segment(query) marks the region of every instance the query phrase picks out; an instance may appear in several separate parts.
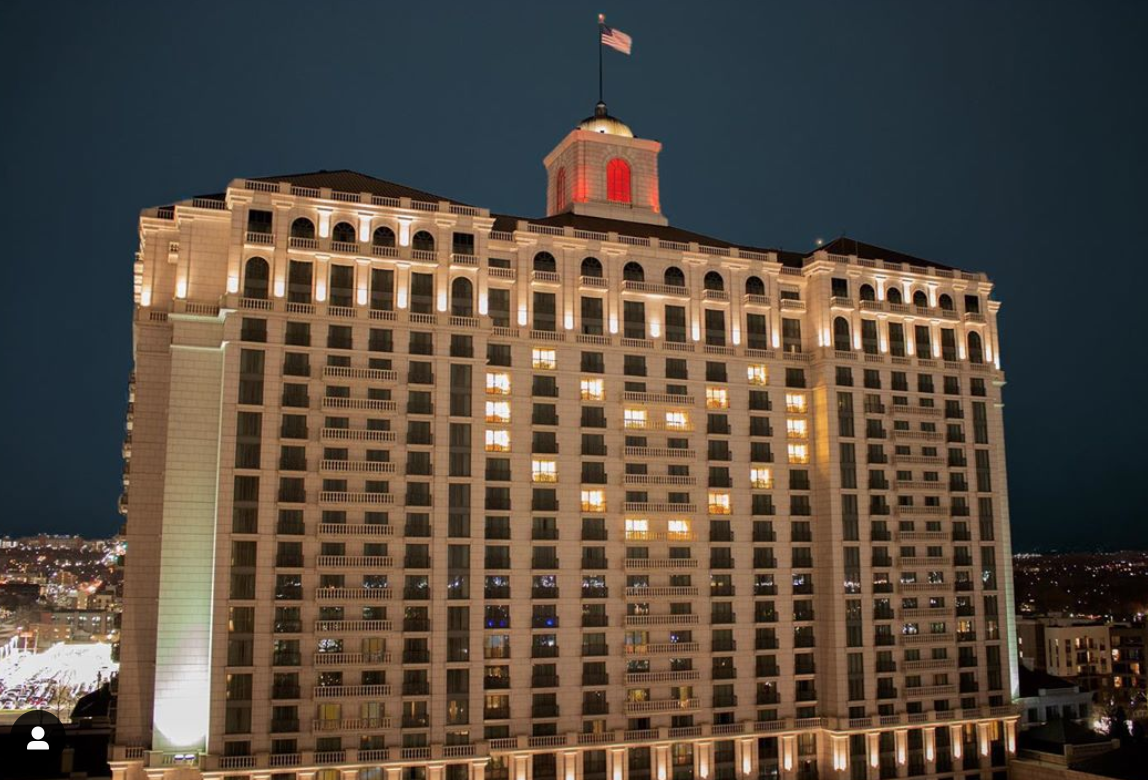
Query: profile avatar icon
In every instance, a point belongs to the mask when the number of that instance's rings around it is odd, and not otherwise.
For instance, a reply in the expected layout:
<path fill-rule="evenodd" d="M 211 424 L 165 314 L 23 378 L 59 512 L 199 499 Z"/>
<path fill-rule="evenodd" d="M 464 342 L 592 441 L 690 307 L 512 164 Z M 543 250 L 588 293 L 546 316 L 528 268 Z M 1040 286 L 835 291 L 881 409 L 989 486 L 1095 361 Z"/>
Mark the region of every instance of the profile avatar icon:
<path fill-rule="evenodd" d="M 26 749 L 30 751 L 37 750 L 49 750 L 49 744 L 43 739 L 46 733 L 44 728 L 40 726 L 36 726 L 32 728 L 31 735 L 34 739 L 27 744 Z"/>

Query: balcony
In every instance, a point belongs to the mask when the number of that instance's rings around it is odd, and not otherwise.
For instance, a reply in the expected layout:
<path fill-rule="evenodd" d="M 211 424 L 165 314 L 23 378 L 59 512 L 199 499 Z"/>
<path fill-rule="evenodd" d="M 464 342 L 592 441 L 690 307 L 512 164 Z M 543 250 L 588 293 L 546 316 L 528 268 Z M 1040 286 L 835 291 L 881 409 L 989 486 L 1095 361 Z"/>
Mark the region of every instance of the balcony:
<path fill-rule="evenodd" d="M 357 652 L 355 653 L 316 653 L 313 657 L 314 664 L 318 666 L 343 665 L 356 665 L 382 663 L 391 663 L 392 655 L 387 652 L 375 652 L 367 653 Z"/>
<path fill-rule="evenodd" d="M 624 624 L 628 627 L 679 625 L 699 625 L 699 616 L 694 614 L 663 614 L 659 615 L 626 615 Z"/>
<path fill-rule="evenodd" d="M 761 307 L 766 308 L 771 306 L 771 300 L 769 296 L 760 294 L 745 294 L 743 298 L 743 305 L 750 307 Z"/>
<path fill-rule="evenodd" d="M 623 568 L 629 570 L 672 569 L 692 569 L 698 567 L 698 560 L 690 558 L 625 558 Z"/>
<path fill-rule="evenodd" d="M 333 567 L 352 568 L 359 567 L 382 568 L 390 568 L 394 566 L 394 559 L 390 556 L 357 556 L 335 555 L 321 555 L 316 558 L 317 567 Z"/>
<path fill-rule="evenodd" d="M 900 635 L 898 644 L 903 645 L 939 644 L 954 642 L 954 634 L 950 633 L 930 633 L 928 634 L 904 634 Z"/>
<path fill-rule="evenodd" d="M 315 624 L 315 631 L 322 632 L 341 633 L 387 631 L 393 630 L 393 623 L 389 620 L 317 620 Z"/>
<path fill-rule="evenodd" d="M 315 596 L 319 600 L 386 600 L 392 598 L 393 589 L 389 587 L 346 587 L 340 588 L 334 587 L 322 588 L 316 588 Z"/>
<path fill-rule="evenodd" d="M 351 410 L 384 411 L 392 412 L 397 411 L 397 402 L 390 400 L 363 398 L 352 398 L 325 396 L 322 401 L 322 409 L 327 410 Z"/>
<path fill-rule="evenodd" d="M 669 597 L 695 597 L 699 595 L 699 588 L 696 586 L 658 586 L 654 587 L 626 587 L 625 592 L 626 597 L 646 598 Z"/>
<path fill-rule="evenodd" d="M 313 690 L 313 698 L 350 698 L 384 696 L 390 696 L 392 689 L 390 685 L 351 685 L 349 686 L 316 686 Z"/>
<path fill-rule="evenodd" d="M 934 505 L 919 506 L 907 505 L 894 505 L 892 508 L 893 514 L 902 517 L 927 516 L 946 516 L 950 513 L 946 507 Z"/>
<path fill-rule="evenodd" d="M 688 698 L 686 699 L 668 699 L 625 702 L 625 711 L 628 715 L 638 713 L 666 713 L 701 709 L 701 700 L 697 698 Z"/>
<path fill-rule="evenodd" d="M 388 524 L 355 524 L 333 523 L 323 523 L 319 525 L 318 532 L 320 536 L 326 535 L 337 536 L 353 536 L 388 537 L 394 535 L 394 527 Z"/>
<path fill-rule="evenodd" d="M 394 495 L 389 493 L 330 491 L 321 491 L 319 495 L 319 503 L 329 505 L 335 504 L 370 505 L 392 505 L 396 502 Z"/>
<path fill-rule="evenodd" d="M 957 692 L 955 685 L 933 685 L 935 686 L 906 687 L 904 691 L 905 696 L 909 698 L 916 697 L 926 697 L 955 695 Z"/>
<path fill-rule="evenodd" d="M 659 655 L 683 653 L 694 653 L 700 651 L 700 644 L 696 642 L 669 642 L 665 643 L 655 643 L 635 645 L 624 645 L 624 654 L 629 655 Z"/>
<path fill-rule="evenodd" d="M 319 732 L 354 731 L 387 729 L 391 727 L 391 719 L 384 717 L 379 718 L 359 718 L 323 720 L 313 720 L 312 725 L 312 731 Z"/>
<path fill-rule="evenodd" d="M 695 459 L 696 451 L 691 449 L 679 448 L 645 447 L 637 447 L 625 446 L 624 455 L 628 458 L 644 460 L 665 458 L 670 459 Z"/>
<path fill-rule="evenodd" d="M 951 562 L 950 558 L 941 556 L 931 557 L 920 556 L 916 557 L 901 557 L 898 564 L 902 567 L 919 567 L 948 566 Z"/>
<path fill-rule="evenodd" d="M 689 299 L 690 295 L 688 287 L 631 280 L 624 280 L 622 286 L 622 293 L 643 293 L 668 297 Z"/>
<path fill-rule="evenodd" d="M 643 513 L 674 514 L 693 514 L 697 512 L 697 505 L 692 503 L 660 502 L 624 502 L 623 507 L 624 512 Z"/>

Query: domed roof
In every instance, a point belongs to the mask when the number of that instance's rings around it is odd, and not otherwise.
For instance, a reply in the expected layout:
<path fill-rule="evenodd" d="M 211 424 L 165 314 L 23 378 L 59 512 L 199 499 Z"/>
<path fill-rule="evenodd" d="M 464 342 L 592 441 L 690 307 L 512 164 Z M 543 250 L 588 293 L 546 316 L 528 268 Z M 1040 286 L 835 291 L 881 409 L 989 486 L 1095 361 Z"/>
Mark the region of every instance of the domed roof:
<path fill-rule="evenodd" d="M 633 138 L 633 133 L 627 125 L 618 119 L 609 115 L 604 101 L 596 104 L 594 115 L 583 120 L 578 124 L 578 129 L 604 134 Z"/>

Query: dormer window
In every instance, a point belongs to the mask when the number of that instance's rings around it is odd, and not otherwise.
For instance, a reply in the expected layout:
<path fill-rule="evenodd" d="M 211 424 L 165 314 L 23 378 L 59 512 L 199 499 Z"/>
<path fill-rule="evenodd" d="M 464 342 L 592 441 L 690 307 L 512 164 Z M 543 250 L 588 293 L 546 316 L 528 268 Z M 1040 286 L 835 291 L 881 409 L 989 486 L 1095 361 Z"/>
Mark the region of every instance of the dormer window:
<path fill-rule="evenodd" d="M 625 160 L 618 158 L 613 158 L 607 165 L 607 199 L 612 202 L 631 203 L 632 199 L 631 192 L 631 173 L 629 164 Z"/>

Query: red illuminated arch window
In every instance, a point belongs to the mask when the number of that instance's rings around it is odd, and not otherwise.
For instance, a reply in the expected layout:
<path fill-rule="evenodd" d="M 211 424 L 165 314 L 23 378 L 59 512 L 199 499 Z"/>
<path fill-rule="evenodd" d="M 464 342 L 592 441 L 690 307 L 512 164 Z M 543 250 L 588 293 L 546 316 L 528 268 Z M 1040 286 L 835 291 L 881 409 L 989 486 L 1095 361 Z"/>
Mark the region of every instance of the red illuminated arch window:
<path fill-rule="evenodd" d="M 607 165 L 607 199 L 614 202 L 631 203 L 631 172 L 629 164 L 625 160 L 618 158 L 613 158 Z"/>

